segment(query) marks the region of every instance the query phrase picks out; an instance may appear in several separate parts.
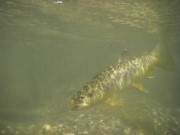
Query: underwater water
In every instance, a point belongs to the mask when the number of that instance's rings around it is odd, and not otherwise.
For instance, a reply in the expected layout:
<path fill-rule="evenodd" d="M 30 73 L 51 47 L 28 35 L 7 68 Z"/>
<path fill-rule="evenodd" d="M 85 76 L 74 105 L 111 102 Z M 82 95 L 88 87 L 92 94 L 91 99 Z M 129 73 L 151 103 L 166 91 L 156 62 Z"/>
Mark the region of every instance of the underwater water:
<path fill-rule="evenodd" d="M 107 0 L 64 0 L 60 1 L 56 0 L 1 0 L 0 5 L 0 135 L 105 135 L 180 135 L 180 86 L 179 82 L 180 78 L 180 63 L 179 59 L 180 43 L 179 37 L 180 33 L 180 17 L 179 10 L 180 2 L 177 0 L 154 0 L 150 1 L 140 0 L 115 0 L 111 1 Z M 69 106 L 69 100 L 87 81 L 120 58 L 124 49 L 128 50 L 124 57 L 129 59 L 152 51 L 158 43 L 168 44 L 175 66 L 175 71 L 168 71 L 156 66 L 154 68 L 154 78 L 143 77 L 140 81 L 144 83 L 148 90 L 148 94 L 131 87 L 123 91 L 122 95 L 123 101 L 123 106 L 109 106 L 104 103 L 100 103 L 85 109 L 72 111 Z"/>

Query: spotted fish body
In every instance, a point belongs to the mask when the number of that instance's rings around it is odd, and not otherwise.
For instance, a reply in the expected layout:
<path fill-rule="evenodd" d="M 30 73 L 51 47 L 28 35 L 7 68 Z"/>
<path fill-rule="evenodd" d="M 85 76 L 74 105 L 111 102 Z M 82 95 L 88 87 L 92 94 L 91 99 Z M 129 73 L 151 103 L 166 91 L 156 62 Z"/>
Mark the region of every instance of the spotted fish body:
<path fill-rule="evenodd" d="M 85 86 L 73 96 L 70 103 L 71 109 L 80 109 L 86 107 L 87 107 L 100 101 L 108 97 L 109 93 L 116 91 L 121 91 L 128 87 L 132 85 L 140 79 L 147 74 L 147 73 L 154 65 L 158 65 L 167 69 L 173 69 L 173 65 L 172 58 L 167 47 L 167 46 L 158 44 L 152 52 L 148 54 L 144 54 L 143 56 L 134 58 L 135 59 L 129 60 L 121 59 L 112 65 L 106 68 L 105 70 L 98 74 L 89 81 Z"/>

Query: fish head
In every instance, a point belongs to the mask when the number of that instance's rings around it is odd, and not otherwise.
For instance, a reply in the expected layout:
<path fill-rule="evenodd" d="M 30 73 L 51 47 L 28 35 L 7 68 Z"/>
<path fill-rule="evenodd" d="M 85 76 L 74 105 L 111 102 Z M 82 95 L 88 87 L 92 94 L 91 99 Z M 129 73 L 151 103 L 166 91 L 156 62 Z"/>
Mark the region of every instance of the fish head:
<path fill-rule="evenodd" d="M 92 100 L 93 96 L 92 98 L 92 93 L 83 88 L 73 96 L 70 101 L 70 106 L 71 110 L 75 110 L 85 108 L 91 105 L 92 104 Z"/>

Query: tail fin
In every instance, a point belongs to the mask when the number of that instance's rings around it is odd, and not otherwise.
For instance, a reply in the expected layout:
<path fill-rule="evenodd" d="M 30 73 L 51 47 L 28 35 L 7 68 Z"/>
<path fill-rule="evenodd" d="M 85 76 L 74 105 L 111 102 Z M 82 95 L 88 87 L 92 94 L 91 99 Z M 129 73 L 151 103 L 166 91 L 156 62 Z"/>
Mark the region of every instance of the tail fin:
<path fill-rule="evenodd" d="M 175 66 L 172 55 L 171 54 L 167 45 L 165 44 L 163 44 L 159 43 L 153 51 L 154 55 L 157 57 L 158 61 L 157 66 L 158 66 L 166 70 L 173 71 L 175 70 Z"/>

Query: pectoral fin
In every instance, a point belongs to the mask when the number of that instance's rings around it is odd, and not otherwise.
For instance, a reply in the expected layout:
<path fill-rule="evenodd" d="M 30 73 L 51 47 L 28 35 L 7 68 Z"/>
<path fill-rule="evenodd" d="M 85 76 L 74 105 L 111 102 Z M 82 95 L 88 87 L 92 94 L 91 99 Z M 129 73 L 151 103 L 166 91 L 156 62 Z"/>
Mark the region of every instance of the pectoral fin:
<path fill-rule="evenodd" d="M 133 82 L 133 86 L 139 90 L 140 90 L 147 93 L 148 91 L 146 87 L 141 83 L 136 83 L 138 82 L 134 83 Z"/>
<path fill-rule="evenodd" d="M 120 96 L 116 94 L 118 93 L 112 93 L 106 98 L 105 103 L 106 103 L 111 106 L 122 106 L 123 104 L 122 98 L 118 97 Z"/>

